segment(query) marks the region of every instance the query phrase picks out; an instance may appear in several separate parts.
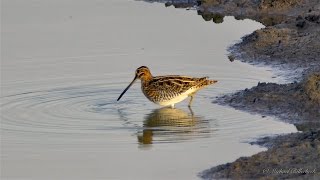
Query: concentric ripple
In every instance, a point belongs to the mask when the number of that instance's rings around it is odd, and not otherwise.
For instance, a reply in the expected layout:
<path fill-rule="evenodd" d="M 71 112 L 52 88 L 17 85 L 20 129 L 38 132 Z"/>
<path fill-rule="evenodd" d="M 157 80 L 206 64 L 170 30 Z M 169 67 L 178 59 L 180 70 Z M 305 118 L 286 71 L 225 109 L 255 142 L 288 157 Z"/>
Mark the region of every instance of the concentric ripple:
<path fill-rule="evenodd" d="M 228 108 L 211 104 L 213 96 L 212 91 L 213 88 L 217 91 L 225 91 L 221 86 L 214 87 L 202 90 L 197 97 L 193 109 L 187 109 L 185 102 L 178 104 L 177 109 L 161 108 L 147 101 L 137 86 L 133 87 L 125 96 L 121 101 L 117 102 L 116 100 L 126 83 L 101 83 L 97 81 L 94 84 L 85 83 L 82 85 L 61 87 L 9 95 L 1 98 L 2 122 L 2 129 L 9 131 L 38 132 L 47 133 L 79 134 L 116 133 L 128 132 L 137 137 L 137 143 L 146 144 L 178 142 L 200 138 L 210 138 L 214 132 L 217 141 L 220 138 L 233 138 L 236 131 L 238 138 L 243 133 L 243 137 L 247 137 L 251 134 L 266 134 L 265 127 L 260 126 L 264 120 L 256 117 L 251 117 L 247 114 L 232 110 Z M 252 130 L 250 133 L 241 130 L 245 128 Z M 228 84 L 228 79 L 223 82 Z M 269 124 L 270 128 L 275 125 Z M 241 81 L 249 81 L 245 79 Z M 252 119 L 248 121 L 248 117 Z M 238 82 L 241 80 L 234 80 Z"/>
<path fill-rule="evenodd" d="M 130 132 L 137 135 L 138 143 L 147 144 L 169 142 L 176 142 L 188 140 L 195 138 L 209 137 L 210 131 L 210 123 L 201 116 L 193 115 L 192 110 L 171 109 L 165 108 L 158 109 L 148 106 L 151 104 L 144 97 L 138 88 L 133 88 L 122 101 L 116 103 L 116 98 L 125 84 L 116 85 L 112 84 L 97 83 L 78 86 L 73 86 L 61 88 L 55 88 L 39 91 L 25 93 L 21 93 L 3 97 L 1 106 L 2 112 L 2 129 L 9 131 L 33 132 L 69 134 L 84 134 Z M 150 139 L 150 135 L 154 137 L 153 142 L 145 140 Z"/>
<path fill-rule="evenodd" d="M 84 86 L 63 88 L 18 94 L 5 97 L 2 98 L 2 128 L 9 129 L 29 131 L 62 132 L 60 133 L 80 133 L 101 128 L 101 126 L 105 126 L 107 119 L 110 120 L 117 119 L 116 108 L 110 98 L 105 101 L 106 94 L 116 97 L 118 91 L 109 87 L 97 84 Z"/>

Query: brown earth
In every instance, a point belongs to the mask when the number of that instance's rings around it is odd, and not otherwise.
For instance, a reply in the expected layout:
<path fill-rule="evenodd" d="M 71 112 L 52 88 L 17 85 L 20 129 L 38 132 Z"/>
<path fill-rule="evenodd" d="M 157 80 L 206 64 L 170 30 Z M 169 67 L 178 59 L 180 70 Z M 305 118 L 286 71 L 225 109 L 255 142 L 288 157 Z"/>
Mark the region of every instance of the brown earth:
<path fill-rule="evenodd" d="M 215 102 L 222 104 L 227 104 L 235 108 L 257 113 L 264 115 L 275 116 L 280 118 L 286 122 L 304 126 L 305 131 L 309 125 L 309 129 L 320 129 L 320 73 L 316 74 L 313 74 L 309 76 L 301 82 L 295 82 L 287 84 L 265 83 L 260 83 L 256 86 L 250 89 L 243 90 L 231 95 L 227 95 L 217 98 Z"/>
<path fill-rule="evenodd" d="M 266 146 L 269 142 L 269 147 L 268 151 L 261 152 L 250 157 L 241 157 L 234 162 L 214 167 L 201 173 L 200 176 L 205 179 L 219 179 L 223 178 L 234 179 L 285 179 L 293 178 L 298 179 L 319 179 L 320 173 L 319 171 L 320 167 L 320 131 L 310 131 L 303 133 L 297 133 L 281 136 L 274 138 L 265 138 L 258 143 Z"/>
<path fill-rule="evenodd" d="M 210 179 L 224 178 L 239 179 L 255 178 L 264 179 L 295 178 L 300 179 L 320 179 L 320 76 L 320 2 L 315 0 L 290 0 L 278 1 L 272 0 L 246 1 L 202 0 L 202 14 L 214 14 L 218 12 L 222 15 L 242 16 L 238 19 L 248 18 L 256 20 L 264 24 L 266 28 L 258 30 L 243 38 L 243 41 L 231 47 L 229 57 L 253 64 L 263 64 L 272 66 L 285 72 L 286 78 L 300 81 L 287 84 L 260 83 L 255 87 L 217 98 L 215 102 L 251 112 L 278 117 L 282 120 L 295 124 L 298 130 L 303 132 L 268 139 L 268 143 L 260 144 L 265 146 L 269 144 L 268 150 L 249 157 L 240 158 L 234 162 L 218 166 L 205 171 L 200 174 L 201 178 Z"/>

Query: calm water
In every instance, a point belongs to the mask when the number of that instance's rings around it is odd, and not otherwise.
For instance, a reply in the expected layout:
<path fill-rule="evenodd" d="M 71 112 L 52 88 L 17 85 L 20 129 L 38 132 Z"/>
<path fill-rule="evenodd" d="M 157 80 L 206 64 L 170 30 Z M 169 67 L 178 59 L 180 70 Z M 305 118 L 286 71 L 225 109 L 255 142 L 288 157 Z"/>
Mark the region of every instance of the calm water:
<path fill-rule="evenodd" d="M 33 1 L 4 0 L 2 3 L 1 42 L 1 176 L 5 179 L 17 178 L 28 179 L 195 179 L 200 171 L 219 164 L 233 161 L 241 156 L 248 156 L 265 149 L 244 143 L 263 135 L 296 132 L 295 126 L 280 122 L 269 117 L 264 118 L 213 104 L 213 99 L 217 96 L 256 85 L 260 81 L 278 81 L 268 69 L 255 67 L 238 62 L 228 62 L 226 48 L 237 41 L 244 35 L 263 26 L 259 23 L 248 20 L 237 21 L 232 17 L 226 17 L 224 23 L 220 24 L 205 21 L 193 11 L 170 8 L 164 8 L 163 4 L 139 2 L 126 0 L 90 1 L 67 1 L 63 0 Z M 149 66 L 154 75 L 176 74 L 194 76 L 207 76 L 219 80 L 218 84 L 201 91 L 196 96 L 191 110 L 187 108 L 187 101 L 177 104 L 175 109 L 162 108 L 148 101 L 141 92 L 138 82 L 124 95 L 120 102 L 115 102 L 119 95 L 133 78 L 135 69 L 142 65 Z"/>

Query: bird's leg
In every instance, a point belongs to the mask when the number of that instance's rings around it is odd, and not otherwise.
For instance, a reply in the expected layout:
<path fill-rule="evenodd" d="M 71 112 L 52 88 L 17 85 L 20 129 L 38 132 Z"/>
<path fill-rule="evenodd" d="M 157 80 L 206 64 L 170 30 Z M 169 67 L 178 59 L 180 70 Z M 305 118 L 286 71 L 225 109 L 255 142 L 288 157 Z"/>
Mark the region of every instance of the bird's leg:
<path fill-rule="evenodd" d="M 193 93 L 188 96 L 190 96 L 190 100 L 188 106 L 188 107 L 192 107 L 191 106 L 195 93 Z"/>
<path fill-rule="evenodd" d="M 171 104 L 171 108 L 174 109 L 174 104 Z"/>
<path fill-rule="evenodd" d="M 194 118 L 194 114 L 192 109 L 189 105 L 188 107 L 189 108 L 191 115 L 193 121 Z"/>

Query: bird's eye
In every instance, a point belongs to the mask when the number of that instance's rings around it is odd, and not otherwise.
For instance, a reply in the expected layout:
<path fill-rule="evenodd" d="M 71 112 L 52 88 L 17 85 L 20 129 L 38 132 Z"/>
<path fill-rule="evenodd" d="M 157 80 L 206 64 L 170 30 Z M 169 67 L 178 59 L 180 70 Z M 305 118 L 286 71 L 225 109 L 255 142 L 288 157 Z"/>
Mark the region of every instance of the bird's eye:
<path fill-rule="evenodd" d="M 140 72 L 142 73 L 139 73 L 139 77 L 141 77 L 146 74 L 144 72 Z"/>

